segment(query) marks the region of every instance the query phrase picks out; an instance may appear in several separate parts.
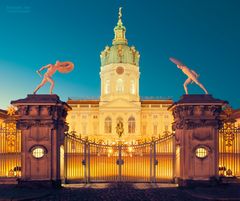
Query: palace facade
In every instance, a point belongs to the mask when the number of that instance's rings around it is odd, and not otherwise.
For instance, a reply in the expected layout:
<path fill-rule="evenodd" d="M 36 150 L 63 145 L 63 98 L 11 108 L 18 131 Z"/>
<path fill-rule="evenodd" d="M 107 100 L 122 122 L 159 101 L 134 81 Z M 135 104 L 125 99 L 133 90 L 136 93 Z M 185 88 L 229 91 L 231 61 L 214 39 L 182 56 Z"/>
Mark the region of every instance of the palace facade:
<path fill-rule="evenodd" d="M 118 140 L 129 141 L 141 140 L 149 138 L 162 136 L 172 132 L 171 125 L 173 121 L 173 116 L 167 109 L 174 102 L 170 99 L 141 99 L 139 93 L 139 88 L 140 70 L 139 63 L 140 55 L 134 46 L 129 46 L 125 36 L 126 32 L 126 29 L 122 22 L 121 14 L 120 12 L 117 24 L 114 29 L 114 38 L 112 42 L 112 46 L 106 46 L 100 55 L 101 63 L 100 71 L 101 87 L 101 95 L 99 99 L 86 100 L 80 99 L 69 99 L 67 102 L 72 108 L 67 118 L 67 122 L 69 123 L 70 131 L 74 131 L 77 135 L 81 135 L 81 137 L 87 137 L 92 139 L 109 141 L 109 142 Z M 122 134 L 118 133 L 117 125 L 121 125 Z"/>

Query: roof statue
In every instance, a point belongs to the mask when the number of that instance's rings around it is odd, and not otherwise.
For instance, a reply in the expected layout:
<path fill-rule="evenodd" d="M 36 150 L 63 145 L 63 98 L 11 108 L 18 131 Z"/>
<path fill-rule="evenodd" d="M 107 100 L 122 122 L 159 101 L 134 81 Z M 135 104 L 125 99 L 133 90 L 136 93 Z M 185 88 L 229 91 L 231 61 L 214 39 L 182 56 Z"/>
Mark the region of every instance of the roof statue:
<path fill-rule="evenodd" d="M 172 57 L 168 58 L 175 64 L 176 64 L 179 69 L 181 69 L 184 74 L 188 77 L 184 83 L 184 89 L 186 94 L 188 94 L 187 84 L 188 85 L 190 83 L 195 83 L 206 93 L 204 94 L 208 94 L 208 92 L 203 85 L 199 82 L 198 77 L 201 76 L 194 71 L 190 69 L 180 61 Z"/>
<path fill-rule="evenodd" d="M 40 68 L 40 69 L 36 71 L 39 75 L 41 78 L 42 76 L 41 71 L 45 69 L 47 69 L 47 71 L 43 76 L 43 78 L 41 82 L 36 88 L 33 93 L 34 94 L 36 94 L 37 91 L 48 82 L 50 82 L 50 94 L 52 94 L 54 86 L 54 79 L 53 81 L 52 77 L 58 70 L 61 73 L 67 73 L 71 72 L 74 68 L 74 64 L 71 62 L 61 62 L 57 60 L 55 64 L 49 64 Z"/>
<path fill-rule="evenodd" d="M 122 10 L 121 12 L 122 8 L 121 6 L 119 9 L 119 15 L 118 19 L 121 20 L 122 16 Z"/>

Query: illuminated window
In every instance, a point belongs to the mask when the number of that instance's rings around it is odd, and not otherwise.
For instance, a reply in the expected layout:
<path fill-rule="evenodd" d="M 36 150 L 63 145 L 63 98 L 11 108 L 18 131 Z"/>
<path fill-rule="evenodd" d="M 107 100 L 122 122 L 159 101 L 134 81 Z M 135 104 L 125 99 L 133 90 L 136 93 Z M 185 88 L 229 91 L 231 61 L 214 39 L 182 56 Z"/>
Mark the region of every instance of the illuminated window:
<path fill-rule="evenodd" d="M 109 94 L 110 92 L 110 80 L 106 80 L 105 85 L 105 94 Z"/>
<path fill-rule="evenodd" d="M 41 147 L 35 147 L 32 151 L 32 153 L 33 157 L 38 159 L 43 157 L 45 154 L 45 149 Z"/>
<path fill-rule="evenodd" d="M 105 120 L 105 133 L 111 133 L 112 131 L 112 121 L 110 117 L 107 117 Z"/>
<path fill-rule="evenodd" d="M 87 134 L 87 125 L 88 124 L 84 123 L 82 125 L 82 134 L 85 135 Z"/>
<path fill-rule="evenodd" d="M 123 80 L 122 79 L 118 79 L 116 85 L 116 90 L 118 93 L 122 93 L 124 91 Z"/>
<path fill-rule="evenodd" d="M 130 117 L 128 120 L 128 133 L 135 133 L 135 118 L 134 117 Z"/>
<path fill-rule="evenodd" d="M 95 136 L 97 133 L 98 128 L 97 124 L 94 124 L 93 127 L 93 132 Z"/>
<path fill-rule="evenodd" d="M 207 157 L 208 153 L 207 149 L 203 147 L 198 147 L 200 148 L 197 148 L 195 152 L 196 156 L 197 157 L 202 159 L 206 157 Z"/>
<path fill-rule="evenodd" d="M 147 133 L 147 125 L 143 125 L 142 129 L 143 131 L 143 135 L 146 135 Z"/>
<path fill-rule="evenodd" d="M 131 80 L 130 83 L 130 92 L 131 94 L 135 94 L 135 84 L 134 80 Z"/>
<path fill-rule="evenodd" d="M 157 135 L 157 132 L 158 128 L 157 124 L 154 124 L 153 127 L 153 134 L 156 135 Z"/>

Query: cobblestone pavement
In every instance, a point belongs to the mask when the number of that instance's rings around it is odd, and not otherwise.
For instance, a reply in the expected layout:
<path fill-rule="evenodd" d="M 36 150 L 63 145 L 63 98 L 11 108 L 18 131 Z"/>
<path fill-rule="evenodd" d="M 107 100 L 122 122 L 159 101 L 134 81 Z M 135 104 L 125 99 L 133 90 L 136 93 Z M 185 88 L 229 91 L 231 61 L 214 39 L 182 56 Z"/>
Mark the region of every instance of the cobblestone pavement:
<path fill-rule="evenodd" d="M 61 201 L 81 201 L 79 200 L 86 201 L 201 201 L 201 199 L 197 199 L 192 197 L 188 194 L 182 190 L 175 187 L 167 186 L 166 187 L 152 186 L 149 184 L 139 184 L 123 183 L 119 184 L 118 182 L 113 184 L 103 184 L 94 186 L 94 184 L 91 186 L 82 186 L 81 188 L 77 188 L 81 186 L 75 185 L 71 185 L 64 187 L 64 188 L 53 193 L 49 196 L 43 199 L 37 199 L 39 200 L 56 201 L 54 200 Z"/>
<path fill-rule="evenodd" d="M 206 200 L 225 201 L 240 201 L 240 184 L 223 184 L 216 186 L 201 187 L 199 186 L 194 188 L 182 189 L 173 184 L 129 183 L 92 183 L 90 184 L 69 184 L 65 185 L 60 189 L 38 188 L 35 187 L 31 188 L 22 187 L 17 185 L 0 185 L 0 201 L 31 201 L 29 200 L 38 201 L 202 201 Z"/>

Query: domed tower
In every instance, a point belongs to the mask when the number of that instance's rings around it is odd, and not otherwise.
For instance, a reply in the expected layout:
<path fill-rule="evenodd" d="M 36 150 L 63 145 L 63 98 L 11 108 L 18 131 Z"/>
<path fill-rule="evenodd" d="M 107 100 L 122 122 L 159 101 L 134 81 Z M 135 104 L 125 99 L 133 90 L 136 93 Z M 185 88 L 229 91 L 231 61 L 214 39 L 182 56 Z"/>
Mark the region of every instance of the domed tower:
<path fill-rule="evenodd" d="M 123 25 L 122 20 L 122 15 L 121 8 L 119 8 L 118 22 L 114 29 L 114 38 L 111 46 L 106 46 L 104 50 L 102 51 L 100 56 L 101 60 L 101 69 L 100 73 L 101 83 L 101 95 L 100 100 L 102 103 L 112 101 L 118 99 L 124 99 L 128 101 L 139 102 L 139 80 L 140 76 L 139 67 L 139 60 L 140 56 L 138 51 L 136 50 L 134 46 L 128 46 L 128 42 L 125 36 L 126 29 Z"/>

